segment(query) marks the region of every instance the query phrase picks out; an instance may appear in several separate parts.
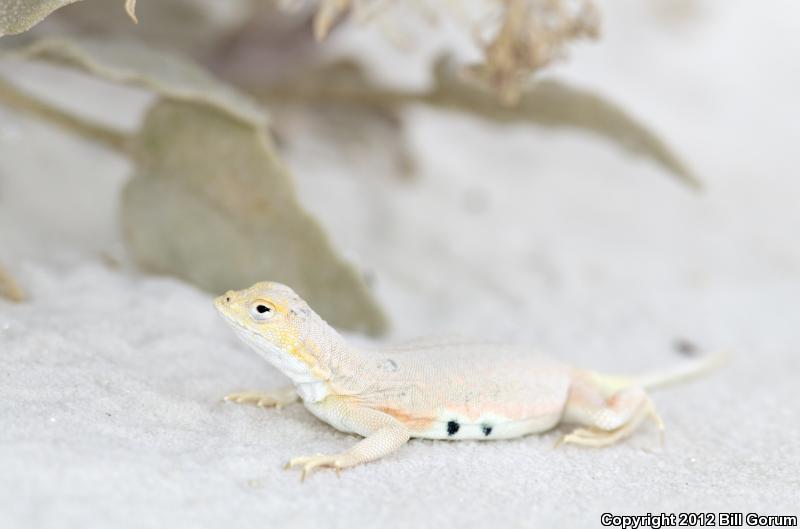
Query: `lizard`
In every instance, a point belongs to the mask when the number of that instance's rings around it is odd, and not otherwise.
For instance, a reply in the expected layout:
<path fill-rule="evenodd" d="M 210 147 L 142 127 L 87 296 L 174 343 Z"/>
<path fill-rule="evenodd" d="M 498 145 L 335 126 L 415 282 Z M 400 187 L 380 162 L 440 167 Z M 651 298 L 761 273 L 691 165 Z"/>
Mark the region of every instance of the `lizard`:
<path fill-rule="evenodd" d="M 303 456 L 290 459 L 285 468 L 300 468 L 302 479 L 316 468 L 331 468 L 337 471 L 381 458 L 401 448 L 411 438 L 460 440 L 489 440 L 514 438 L 549 431 L 562 423 L 576 426 L 558 442 L 593 447 L 608 446 L 630 435 L 647 419 L 653 420 L 663 436 L 664 426 L 647 391 L 705 373 L 722 362 L 723 353 L 692 359 L 672 370 L 637 376 L 614 376 L 569 366 L 523 347 L 474 342 L 458 338 L 419 339 L 405 344 L 375 348 L 352 346 L 289 287 L 276 282 L 260 282 L 245 290 L 229 291 L 213 301 L 216 309 L 244 342 L 290 379 L 293 385 L 272 391 L 243 391 L 226 395 L 224 401 L 281 407 L 301 400 L 309 412 L 336 429 L 364 437 L 351 448 L 339 454 Z"/>

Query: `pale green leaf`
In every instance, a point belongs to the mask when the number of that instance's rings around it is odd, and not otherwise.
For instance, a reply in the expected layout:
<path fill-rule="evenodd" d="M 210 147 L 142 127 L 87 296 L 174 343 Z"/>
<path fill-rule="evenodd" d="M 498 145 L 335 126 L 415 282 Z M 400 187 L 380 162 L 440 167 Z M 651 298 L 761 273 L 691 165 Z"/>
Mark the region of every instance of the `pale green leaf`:
<path fill-rule="evenodd" d="M 1 0 L 0 5 L 0 36 L 16 34 L 26 31 L 40 22 L 54 11 L 80 0 Z M 126 0 L 124 7 L 129 16 L 135 21 L 135 0 Z"/>
<path fill-rule="evenodd" d="M 434 89 L 422 98 L 425 103 L 478 115 L 495 121 L 531 123 L 549 127 L 568 127 L 587 130 L 606 138 L 619 145 L 630 153 L 651 159 L 692 187 L 698 188 L 702 185 L 685 164 L 666 144 L 658 135 L 614 103 L 592 92 L 576 88 L 555 80 L 538 81 L 522 93 L 517 104 L 511 105 L 504 104 L 495 94 L 464 78 L 444 59 L 436 65 L 436 80 Z"/>
<path fill-rule="evenodd" d="M 46 38 L 12 52 L 17 55 L 31 59 L 39 59 L 73 67 L 109 81 L 141 87 L 173 99 L 201 102 L 217 107 L 237 118 L 258 127 L 265 125 L 267 121 L 263 109 L 250 98 L 208 74 L 205 70 L 186 60 L 131 40 Z"/>
<path fill-rule="evenodd" d="M 357 271 L 340 260 L 317 222 L 300 207 L 289 174 L 276 157 L 266 136 L 216 110 L 196 104 L 162 101 L 150 111 L 134 148 L 136 172 L 123 194 L 123 220 L 129 244 L 140 263 L 150 269 L 176 275 L 214 292 L 244 287 L 261 280 L 270 279 L 291 285 L 331 324 L 376 334 L 384 330 L 386 322 Z"/>
<path fill-rule="evenodd" d="M 193 57 L 208 59 L 217 50 L 224 54 L 230 51 L 229 47 L 240 38 L 248 23 L 253 20 L 255 6 L 268 5 L 272 2 L 254 2 L 250 0 L 157 0 L 140 1 L 135 5 L 138 24 L 132 24 L 130 19 L 121 12 L 118 0 L 92 0 L 78 3 L 55 14 L 60 33 L 112 38 L 133 38 L 152 46 L 166 46 L 171 50 L 175 50 Z M 130 7 L 130 0 L 127 1 L 126 9 Z"/>
<path fill-rule="evenodd" d="M 170 55 L 130 43 L 46 39 L 21 50 L 20 56 L 48 60 L 84 71 L 110 81 L 149 88 L 161 96 L 148 113 L 138 134 L 106 142 L 132 157 L 134 173 L 122 197 L 122 222 L 132 255 L 143 267 L 184 278 L 214 293 L 247 286 L 258 281 L 273 280 L 288 283 L 333 325 L 379 335 L 388 325 L 359 271 L 338 255 L 318 222 L 300 206 L 290 174 L 279 159 L 267 130 L 265 114 L 256 103 L 193 66 Z M 32 105 L 31 97 L 7 90 L 1 100 L 34 113 L 90 139 L 106 138 L 108 134 L 79 119 L 72 120 L 46 105 Z"/>

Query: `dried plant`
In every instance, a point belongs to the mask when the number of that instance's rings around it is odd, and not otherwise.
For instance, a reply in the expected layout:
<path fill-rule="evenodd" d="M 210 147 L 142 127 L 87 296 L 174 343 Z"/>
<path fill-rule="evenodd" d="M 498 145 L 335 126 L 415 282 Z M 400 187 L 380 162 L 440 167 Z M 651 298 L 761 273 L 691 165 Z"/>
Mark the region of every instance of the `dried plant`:
<path fill-rule="evenodd" d="M 468 70 L 472 75 L 495 89 L 505 102 L 512 104 L 518 101 L 531 74 L 564 57 L 566 45 L 578 38 L 596 38 L 599 34 L 599 13 L 591 0 L 502 0 L 499 7 L 502 22 L 484 46 L 485 58 L 483 63 L 471 66 Z"/>
<path fill-rule="evenodd" d="M 505 103 L 512 104 L 518 100 L 531 75 L 564 56 L 567 45 L 578 38 L 598 38 L 600 29 L 600 16 L 593 0 L 483 0 L 476 9 L 470 10 L 467 1 L 454 1 L 449 3 L 451 12 L 455 11 L 459 19 L 464 19 L 477 44 L 484 52 L 484 61 L 466 68 L 472 77 L 485 83 L 496 91 Z M 379 10 L 388 11 L 393 5 L 403 3 L 398 0 L 388 1 L 318 0 L 314 24 L 315 37 L 325 39 L 333 26 L 347 14 L 352 13 L 364 21 Z"/>
<path fill-rule="evenodd" d="M 121 222 L 130 255 L 143 269 L 169 273 L 215 292 L 269 278 L 289 283 L 337 326 L 379 335 L 388 323 L 362 273 L 344 258 L 312 214 L 298 201 L 293 178 L 281 160 L 264 107 L 282 112 L 302 112 L 319 123 L 329 119 L 329 126 L 317 128 L 339 152 L 356 145 L 383 143 L 398 172 L 408 173 L 414 165 L 411 149 L 404 144 L 403 120 L 407 106 L 421 105 L 467 113 L 486 120 L 578 129 L 599 135 L 632 154 L 646 157 L 692 187 L 700 187 L 694 175 L 657 135 L 609 99 L 553 79 L 529 82 L 532 75 L 561 57 L 575 39 L 598 36 L 599 17 L 592 0 L 449 0 L 441 9 L 462 22 L 484 53 L 484 61 L 465 68 L 452 58 L 431 65 L 434 82 L 425 90 L 409 91 L 375 84 L 355 59 L 326 64 L 309 34 L 323 39 L 348 16 L 366 22 L 413 5 L 422 16 L 432 14 L 424 0 L 280 0 L 283 7 L 300 11 L 290 24 L 283 13 L 254 0 L 165 0 L 140 2 L 138 14 L 136 1 L 19 0 L 0 3 L 0 36 L 24 32 L 61 7 L 77 2 L 54 26 L 60 36 L 54 39 L 46 23 L 34 29 L 35 36 L 0 41 L 0 59 L 34 60 L 87 73 L 108 82 L 145 88 L 157 96 L 134 134 L 115 130 L 67 111 L 0 78 L 0 104 L 34 116 L 101 145 L 129 159 L 134 172 L 120 198 Z M 268 46 L 265 28 L 290 27 L 289 35 L 302 34 L 300 39 L 287 38 L 281 45 L 296 50 L 284 71 L 263 48 L 253 55 L 253 46 Z M 19 300 L 23 295 L 9 275 L 0 269 L 0 295 Z M 161 43 L 204 61 L 206 68 L 140 41 Z M 232 64 L 245 55 L 263 62 L 244 61 L 256 75 L 238 76 Z M 62 33 L 103 34 L 104 38 L 64 37 Z M 264 68 L 265 57 L 271 57 L 270 68 Z M 257 75 L 267 69 L 273 77 Z M 224 80 L 206 70 L 222 73 Z"/>
<path fill-rule="evenodd" d="M 357 107 L 362 113 L 379 111 L 385 115 L 391 115 L 394 121 L 402 123 L 402 111 L 405 106 L 420 104 L 466 113 L 499 123 L 523 123 L 545 127 L 566 127 L 593 133 L 615 144 L 629 153 L 650 159 L 691 187 L 700 189 L 701 183 L 681 159 L 655 134 L 615 103 L 589 91 L 576 88 L 555 80 L 543 80 L 523 92 L 515 106 L 511 107 L 500 102 L 489 90 L 464 78 L 453 59 L 442 56 L 434 65 L 434 83 L 429 89 L 421 91 L 394 90 L 375 84 L 357 63 L 344 61 L 305 71 L 302 75 L 263 89 L 252 89 L 271 108 L 295 105 L 313 108 L 319 117 L 319 106 L 344 107 L 351 116 Z M 354 127 L 350 123 L 347 127 L 338 126 L 328 140 L 333 142 L 347 140 L 346 129 Z"/>

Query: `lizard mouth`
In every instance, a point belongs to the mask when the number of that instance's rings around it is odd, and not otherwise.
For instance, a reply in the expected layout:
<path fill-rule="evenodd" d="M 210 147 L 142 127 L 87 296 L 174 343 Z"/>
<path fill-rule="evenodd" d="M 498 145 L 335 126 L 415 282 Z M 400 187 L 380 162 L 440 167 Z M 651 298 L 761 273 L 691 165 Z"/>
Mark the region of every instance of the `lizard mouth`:
<path fill-rule="evenodd" d="M 224 296 L 214 299 L 214 305 L 221 317 L 236 330 L 256 334 L 250 329 L 249 329 L 237 319 L 226 302 Z"/>
<path fill-rule="evenodd" d="M 226 307 L 222 307 L 217 304 L 217 309 L 220 315 L 223 319 L 237 330 L 245 331 L 249 332 L 253 332 L 240 322 L 228 311 Z"/>

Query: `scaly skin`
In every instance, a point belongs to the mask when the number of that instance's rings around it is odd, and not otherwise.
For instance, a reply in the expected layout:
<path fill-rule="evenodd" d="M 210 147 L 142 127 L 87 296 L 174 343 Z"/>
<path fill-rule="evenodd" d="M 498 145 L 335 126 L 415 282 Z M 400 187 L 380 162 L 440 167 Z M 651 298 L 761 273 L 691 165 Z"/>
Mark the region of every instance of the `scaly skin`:
<path fill-rule="evenodd" d="M 357 434 L 365 438 L 343 453 L 292 458 L 286 467 L 301 467 L 303 477 L 318 466 L 339 470 L 377 459 L 399 449 L 410 437 L 459 440 L 469 439 L 484 440 L 511 438 L 546 431 L 563 422 L 579 425 L 559 442 L 605 447 L 627 436 L 649 417 L 663 430 L 663 426 L 645 389 L 705 372 L 719 362 L 719 356 L 702 359 L 673 372 L 631 378 L 609 376 L 570 367 L 522 348 L 449 339 L 420 340 L 403 345 L 370 350 L 352 347 L 287 286 L 272 282 L 263 282 L 243 291 L 231 291 L 215 300 L 215 307 L 243 340 L 292 381 L 293 387 L 270 392 L 245 391 L 228 395 L 225 400 L 262 406 L 284 406 L 300 399 L 311 413 L 341 431 Z"/>

